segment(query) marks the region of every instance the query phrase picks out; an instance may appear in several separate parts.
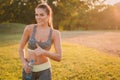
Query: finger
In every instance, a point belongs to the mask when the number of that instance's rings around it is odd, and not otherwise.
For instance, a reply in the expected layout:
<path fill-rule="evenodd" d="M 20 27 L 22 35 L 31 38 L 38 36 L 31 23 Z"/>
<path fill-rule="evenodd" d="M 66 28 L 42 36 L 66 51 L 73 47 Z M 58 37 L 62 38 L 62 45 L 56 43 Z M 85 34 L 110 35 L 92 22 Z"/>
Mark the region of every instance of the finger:
<path fill-rule="evenodd" d="M 28 73 L 29 73 L 28 69 L 25 69 L 25 72 Z"/>
<path fill-rule="evenodd" d="M 30 74 L 31 70 L 31 69 L 29 69 L 28 71 Z"/>
<path fill-rule="evenodd" d="M 37 48 L 43 49 L 38 45 L 40 44 L 36 43 Z"/>
<path fill-rule="evenodd" d="M 29 73 L 31 72 L 31 68 L 28 67 L 26 72 Z"/>
<path fill-rule="evenodd" d="M 28 70 L 26 72 L 27 74 L 31 72 L 32 71 Z"/>
<path fill-rule="evenodd" d="M 39 47 L 38 43 L 36 43 L 36 46 Z"/>

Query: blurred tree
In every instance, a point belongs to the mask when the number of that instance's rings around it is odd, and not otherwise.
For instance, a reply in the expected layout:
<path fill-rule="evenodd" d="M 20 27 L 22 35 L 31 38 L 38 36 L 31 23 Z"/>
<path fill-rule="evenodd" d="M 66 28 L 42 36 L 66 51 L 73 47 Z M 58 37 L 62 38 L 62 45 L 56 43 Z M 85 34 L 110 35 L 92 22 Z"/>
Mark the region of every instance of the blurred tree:
<path fill-rule="evenodd" d="M 87 27 L 90 23 L 89 17 L 91 16 L 88 16 L 88 11 L 89 11 L 95 7 L 99 4 L 99 5 L 104 4 L 102 3 L 106 0 L 60 0 L 60 1 L 55 9 L 55 13 L 54 11 L 55 17 L 54 16 L 55 27 L 57 28 L 61 28 L 62 26 L 62 29 L 70 30 L 84 28 L 88 29 L 87 28 Z M 58 20 L 59 22 L 59 23 L 57 22 Z"/>
<path fill-rule="evenodd" d="M 0 7 L 1 9 L 1 11 L 5 12 L 1 14 L 0 13 L 1 18 L 0 22 L 13 22 L 24 23 L 28 24 L 27 23 L 35 22 L 34 17 L 34 9 L 36 5 L 37 3 L 38 5 L 37 1 L 33 0 L 28 0 L 30 1 L 26 0 L 7 0 L 3 2 L 2 3 L 3 6 Z M 4 4 L 6 5 L 3 5 Z"/>
<path fill-rule="evenodd" d="M 5 22 L 11 22 L 22 23 L 26 24 L 35 23 L 34 12 L 34 10 L 37 5 L 38 4 L 44 1 L 45 1 L 52 7 L 53 11 L 53 16 L 54 28 L 64 30 L 70 30 L 77 29 L 75 30 L 82 29 L 97 29 L 104 28 L 104 26 L 108 26 L 105 28 L 107 28 L 111 26 L 118 26 L 119 20 L 114 18 L 115 17 L 110 15 L 112 15 L 112 13 L 107 16 L 109 12 L 113 11 L 113 8 L 114 8 L 114 11 L 117 11 L 115 8 L 107 5 L 105 5 L 102 3 L 106 0 L 0 0 L 0 19 L 0 23 Z M 118 15 L 119 16 L 118 14 L 114 13 L 114 15 Z M 114 20 L 116 21 L 111 21 Z M 112 17 L 109 17 L 110 16 Z"/>

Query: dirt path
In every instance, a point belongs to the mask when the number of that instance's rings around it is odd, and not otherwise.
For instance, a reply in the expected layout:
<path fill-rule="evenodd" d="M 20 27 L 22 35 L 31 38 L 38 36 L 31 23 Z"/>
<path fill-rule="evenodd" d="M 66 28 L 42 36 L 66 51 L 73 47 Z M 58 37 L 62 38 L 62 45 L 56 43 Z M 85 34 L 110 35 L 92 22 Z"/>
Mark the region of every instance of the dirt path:
<path fill-rule="evenodd" d="M 76 31 L 72 31 L 74 32 L 62 32 L 62 40 L 65 41 L 73 43 L 75 43 L 89 47 L 91 47 L 105 52 L 116 55 L 120 56 L 120 32 L 108 31 L 78 31 L 80 32 Z"/>

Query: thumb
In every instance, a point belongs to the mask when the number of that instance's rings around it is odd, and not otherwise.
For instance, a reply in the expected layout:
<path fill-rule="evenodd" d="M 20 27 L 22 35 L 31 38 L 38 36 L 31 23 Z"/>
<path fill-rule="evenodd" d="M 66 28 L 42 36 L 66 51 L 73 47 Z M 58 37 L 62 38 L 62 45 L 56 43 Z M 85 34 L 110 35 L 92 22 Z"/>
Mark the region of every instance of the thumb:
<path fill-rule="evenodd" d="M 40 47 L 37 42 L 36 44 L 37 48 Z"/>

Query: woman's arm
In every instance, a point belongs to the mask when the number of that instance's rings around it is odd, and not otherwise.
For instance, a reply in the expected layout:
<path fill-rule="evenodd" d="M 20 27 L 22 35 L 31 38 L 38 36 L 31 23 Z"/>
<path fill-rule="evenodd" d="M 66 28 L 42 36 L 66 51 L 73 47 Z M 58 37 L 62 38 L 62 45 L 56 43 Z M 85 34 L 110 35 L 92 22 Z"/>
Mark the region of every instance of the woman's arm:
<path fill-rule="evenodd" d="M 23 33 L 20 45 L 19 50 L 20 57 L 22 61 L 23 67 L 25 63 L 27 63 L 24 57 L 24 52 L 25 54 L 24 48 L 28 40 L 29 36 L 29 31 L 30 33 L 29 26 L 26 26 Z"/>
<path fill-rule="evenodd" d="M 61 40 L 61 36 L 59 31 L 55 30 L 53 37 L 53 42 L 55 50 L 55 53 L 53 53 L 49 51 L 46 51 L 45 49 L 45 54 L 44 55 L 56 61 L 60 62 L 62 58 L 62 53 Z"/>
<path fill-rule="evenodd" d="M 56 61 L 60 62 L 62 57 L 62 53 L 61 40 L 60 32 L 56 30 L 54 31 L 53 40 L 54 47 L 55 49 L 55 53 L 53 53 L 44 49 L 42 49 L 37 43 L 36 45 L 37 47 L 34 51 L 35 55 L 40 56 L 40 55 L 44 55 Z"/>

